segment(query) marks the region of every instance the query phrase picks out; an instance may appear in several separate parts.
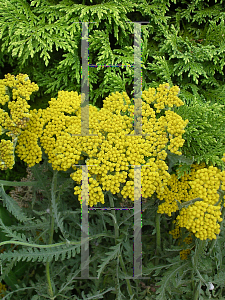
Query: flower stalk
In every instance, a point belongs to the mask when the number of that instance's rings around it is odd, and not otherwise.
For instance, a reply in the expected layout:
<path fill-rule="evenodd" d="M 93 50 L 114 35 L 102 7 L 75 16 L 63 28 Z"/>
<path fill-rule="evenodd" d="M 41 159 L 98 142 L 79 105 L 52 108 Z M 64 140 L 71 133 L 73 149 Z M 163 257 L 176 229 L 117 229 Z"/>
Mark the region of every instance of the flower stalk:
<path fill-rule="evenodd" d="M 158 256 L 161 250 L 161 239 L 160 226 L 161 214 L 160 214 L 156 212 L 156 216 L 155 220 L 156 226 L 156 250 L 155 252 L 156 256 Z M 159 261 L 159 259 L 160 258 L 156 257 L 155 261 L 155 265 L 158 265 Z"/>
<path fill-rule="evenodd" d="M 53 291 L 51 282 L 50 269 L 50 263 L 49 260 L 46 264 L 46 274 L 48 286 L 49 293 L 52 299 L 53 299 Z M 57 175 L 58 171 L 54 171 L 53 176 L 52 182 L 51 193 L 52 202 L 54 203 L 55 201 L 56 196 L 57 180 Z M 54 228 L 54 221 L 55 223 L 54 216 L 52 210 L 52 206 L 51 204 L 50 209 L 51 222 L 49 240 L 49 244 L 52 244 L 53 240 Z"/>

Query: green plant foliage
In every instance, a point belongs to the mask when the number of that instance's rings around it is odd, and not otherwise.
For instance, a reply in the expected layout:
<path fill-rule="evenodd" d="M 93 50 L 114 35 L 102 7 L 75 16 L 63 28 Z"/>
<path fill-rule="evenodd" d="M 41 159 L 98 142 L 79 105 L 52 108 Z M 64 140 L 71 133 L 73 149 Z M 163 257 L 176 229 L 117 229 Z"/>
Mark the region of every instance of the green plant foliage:
<path fill-rule="evenodd" d="M 120 252 L 120 246 L 121 244 L 120 243 L 115 246 L 113 246 L 110 248 L 112 251 L 106 253 L 106 258 L 102 259 L 103 263 L 99 265 L 99 268 L 97 274 L 98 272 L 98 277 L 99 277 L 104 269 L 104 268 L 110 261 L 111 260 L 117 257 L 119 252 Z"/>

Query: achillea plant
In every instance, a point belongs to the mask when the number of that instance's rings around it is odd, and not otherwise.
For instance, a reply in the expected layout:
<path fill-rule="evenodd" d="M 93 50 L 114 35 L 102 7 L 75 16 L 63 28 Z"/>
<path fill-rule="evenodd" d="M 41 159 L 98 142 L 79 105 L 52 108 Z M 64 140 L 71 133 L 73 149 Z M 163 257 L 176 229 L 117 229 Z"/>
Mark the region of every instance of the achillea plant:
<path fill-rule="evenodd" d="M 179 210 L 178 203 L 182 205 L 195 198 L 200 197 L 201 202 L 189 202 L 189 206 L 181 208 L 177 221 L 180 227 L 185 227 L 193 232 L 199 239 L 215 239 L 220 230 L 218 222 L 222 221 L 221 216 L 220 206 L 215 206 L 219 199 L 218 189 L 224 173 L 215 167 L 204 168 L 205 165 L 193 165 L 191 174 L 183 176 L 180 182 L 175 174 L 171 175 L 167 172 L 168 167 L 165 161 L 167 154 L 166 150 L 179 155 L 183 154 L 179 150 L 184 142 L 182 135 L 189 120 L 183 120 L 180 116 L 173 112 L 173 106 L 183 106 L 183 102 L 177 97 L 180 88 L 176 86 L 170 88 L 168 84 L 163 84 L 156 89 L 150 88 L 142 93 L 143 136 L 126 136 L 134 134 L 133 121 L 134 105 L 125 92 L 121 94 L 117 92 L 106 98 L 102 109 L 100 110 L 93 106 L 89 106 L 90 112 L 89 133 L 97 136 L 81 136 L 81 95 L 76 92 L 59 91 L 58 99 L 52 98 L 47 109 L 29 110 L 29 122 L 21 125 L 21 119 L 25 114 L 17 113 L 16 106 L 22 105 L 16 102 L 13 107 L 9 101 L 8 106 L 14 117 L 19 123 L 13 126 L 6 122 L 6 127 L 9 131 L 8 136 L 13 133 L 17 140 L 16 151 L 19 157 L 31 167 L 42 160 L 41 146 L 48 156 L 48 162 L 52 164 L 53 169 L 65 171 L 72 167 L 75 171 L 70 176 L 79 185 L 74 188 L 74 194 L 78 194 L 81 203 L 81 192 L 82 168 L 76 167 L 85 155 L 85 162 L 89 167 L 89 206 L 95 205 L 99 202 L 104 203 L 104 191 L 108 191 L 125 199 L 129 198 L 134 201 L 134 168 L 130 165 L 143 165 L 141 170 L 142 186 L 142 194 L 143 198 L 149 198 L 156 192 L 159 199 L 166 201 L 158 206 L 158 213 L 167 213 L 170 217 L 172 212 Z M 9 73 L 3 82 L 6 86 L 2 90 L 2 99 L 10 100 L 5 94 L 7 87 L 11 87 L 13 92 L 13 99 L 25 97 L 28 101 L 29 97 L 23 85 L 28 86 L 30 91 L 37 90 L 36 85 L 27 82 L 27 75 L 20 74 L 18 78 L 21 82 L 18 91 L 13 87 L 18 83 Z M 28 112 L 27 105 L 25 105 L 26 115 Z M 22 126 L 21 130 L 17 132 L 17 128 Z M 162 115 L 162 110 L 166 112 Z M 7 164 L 3 159 L 3 164 Z"/>
<path fill-rule="evenodd" d="M 18 143 L 16 149 L 19 157 L 31 166 L 41 160 L 41 150 L 38 139 L 54 169 L 66 171 L 72 167 L 76 171 L 70 175 L 73 180 L 80 184 L 82 179 L 82 169 L 74 166 L 80 162 L 82 155 L 86 156 L 86 165 L 96 165 L 89 167 L 89 194 L 89 205 L 93 206 L 99 202 L 104 203 L 104 196 L 103 191 L 110 191 L 114 194 L 120 194 L 124 198 L 134 199 L 134 169 L 128 165 L 143 165 L 142 172 L 143 197 L 147 198 L 152 196 L 154 192 L 162 193 L 169 177 L 165 160 L 167 156 L 166 149 L 174 153 L 182 154 L 179 150 L 183 144 L 182 134 L 188 121 L 183 121 L 181 117 L 170 110 L 173 105 L 179 106 L 184 103 L 176 96 L 180 89 L 175 86 L 170 89 L 168 84 L 158 86 L 157 90 L 151 88 L 143 93 L 142 113 L 143 117 L 143 137 L 125 136 L 129 134 L 134 134 L 133 121 L 134 105 L 126 94 L 115 93 L 105 99 L 103 108 L 99 110 L 93 106 L 89 107 L 90 118 L 89 127 L 89 133 L 97 136 L 79 137 L 81 130 L 81 97 L 75 92 L 68 92 L 60 91 L 57 100 L 52 98 L 46 110 L 36 110 L 30 111 L 32 116 L 28 125 L 18 138 Z M 81 188 L 76 186 L 75 191 L 81 202 Z M 159 116 L 160 112 L 166 107 L 165 116 Z M 157 108 L 156 114 L 153 108 Z"/>
<path fill-rule="evenodd" d="M 220 232 L 220 223 L 223 219 L 224 209 L 225 172 L 211 165 L 207 167 L 205 163 L 197 164 L 189 161 L 190 174 L 180 174 L 179 167 L 174 174 L 172 168 L 176 162 L 189 162 L 182 154 L 181 149 L 185 141 L 182 137 L 189 122 L 173 111 L 184 104 L 178 97 L 180 90 L 178 86 L 170 86 L 166 83 L 156 88 L 150 88 L 142 93 L 142 124 L 139 119 L 134 120 L 133 116 L 134 112 L 134 101 L 130 99 L 126 93 L 113 93 L 104 100 L 104 104 L 102 109 L 89 105 L 89 136 L 81 136 L 81 96 L 76 92 L 58 91 L 58 98 L 52 98 L 47 109 L 29 110 L 28 102 L 30 93 L 38 89 L 36 85 L 30 82 L 26 75 L 21 74 L 17 77 L 7 74 L 2 86 L 0 98 L 2 105 L 8 104 L 10 116 L 2 109 L 0 110 L 5 122 L 0 122 L 4 132 L 12 141 L 1 139 L 3 145 L 0 149 L 1 169 L 12 168 L 14 161 L 14 149 L 18 155 L 34 172 L 37 183 L 24 181 L 25 185 L 32 186 L 37 185 L 44 193 L 51 206 L 42 212 L 33 211 L 41 215 L 43 219 L 37 223 L 29 218 L 23 209 L 25 200 L 16 207 L 12 205 L 11 198 L 5 195 L 2 182 L 1 194 L 9 211 L 21 222 L 25 222 L 24 230 L 31 228 L 35 233 L 35 241 L 31 241 L 34 237 L 30 235 L 27 241 L 25 236 L 8 228 L 0 221 L 0 226 L 13 238 L 10 242 L 14 244 L 29 247 L 29 250 L 21 249 L 8 253 L 2 252 L 0 256 L 2 260 L 10 260 L 13 256 L 15 261 L 23 260 L 45 262 L 49 296 L 53 299 L 54 295 L 50 274 L 50 261 L 60 257 L 69 259 L 79 253 L 80 243 L 72 237 L 77 237 L 70 224 L 64 225 L 70 212 L 63 212 L 64 204 L 60 197 L 70 184 L 69 179 L 75 181 L 74 194 L 81 203 L 82 179 L 82 169 L 76 165 L 87 165 L 89 181 L 89 206 L 105 204 L 105 194 L 111 194 L 125 202 L 129 200 L 134 201 L 134 165 L 142 165 L 141 174 L 142 196 L 147 202 L 157 196 L 154 204 L 157 208 L 155 221 L 156 225 L 156 253 L 159 257 L 160 243 L 160 227 L 159 214 L 166 214 L 171 217 L 176 212 L 175 229 L 170 231 L 174 238 L 180 237 L 180 231 L 184 230 L 200 241 L 215 240 Z M 35 167 L 42 159 L 43 154 L 47 156 L 47 163 L 51 165 L 53 176 L 51 188 L 47 187 L 45 174 L 40 175 Z M 188 260 L 193 248 L 191 237 L 183 240 L 190 248 L 180 250 L 180 260 Z M 118 241 L 118 229 L 117 227 L 116 245 L 111 247 L 108 262 L 118 254 L 123 270 L 125 269 L 121 259 Z M 57 188 L 57 175 L 59 171 L 70 174 L 70 178 L 64 181 L 61 186 Z M 60 230 L 64 242 L 53 243 L 54 232 Z M 134 136 L 134 121 L 138 127 L 142 126 L 142 136 Z M 97 272 L 101 275 L 107 259 L 104 259 Z M 47 237 L 38 228 L 49 232 L 49 242 L 46 246 Z M 132 288 L 128 279 L 127 283 L 130 297 L 132 294 Z M 117 223 L 115 213 L 113 218 L 116 231 Z M 4 143 L 8 143 L 14 147 L 6 147 Z M 31 192 L 25 196 L 31 200 Z M 106 232 L 95 236 L 107 236 Z M 29 215 L 33 213 L 32 209 L 28 209 Z M 46 225 L 51 220 L 50 228 Z M 29 180 L 33 180 L 30 173 Z M 56 253 L 51 249 L 55 247 Z"/>

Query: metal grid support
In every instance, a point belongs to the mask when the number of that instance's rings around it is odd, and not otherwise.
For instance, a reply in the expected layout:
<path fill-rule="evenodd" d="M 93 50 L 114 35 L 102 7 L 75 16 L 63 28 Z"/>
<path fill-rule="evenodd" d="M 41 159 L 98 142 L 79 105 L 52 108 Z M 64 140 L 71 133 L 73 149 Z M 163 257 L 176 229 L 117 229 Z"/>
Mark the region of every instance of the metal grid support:
<path fill-rule="evenodd" d="M 133 277 L 125 277 L 131 279 L 148 279 L 151 277 L 141 277 L 142 273 L 142 253 L 141 230 L 142 224 L 141 217 L 142 213 L 141 206 L 141 166 L 134 166 L 134 262 Z M 141 111 L 142 79 L 142 70 L 141 63 L 142 65 L 141 48 L 141 23 L 150 23 L 148 22 L 134 22 L 134 64 L 131 65 L 134 66 L 134 128 L 135 134 L 133 136 L 142 135 L 142 117 Z M 81 237 L 81 277 L 74 277 L 77 279 L 98 279 L 98 277 L 89 277 L 89 240 L 86 240 L 89 235 L 88 226 L 89 228 L 88 216 L 89 210 L 98 209 L 96 208 L 88 209 L 88 202 L 89 193 L 88 182 L 88 165 L 82 165 L 82 194 L 81 192 L 82 203 L 81 214 L 82 214 Z M 95 67 L 99 65 L 89 65 L 88 62 L 88 30 L 87 23 L 98 23 L 96 22 L 82 22 L 82 43 L 81 51 L 82 55 L 82 64 L 81 109 L 81 135 L 78 136 L 96 136 L 96 134 L 89 135 L 89 67 Z M 117 208 L 103 208 L 112 210 L 113 209 L 118 210 Z M 122 66 L 120 65 L 109 65 L 112 66 Z M 122 210 L 127 209 L 131 209 L 129 208 L 123 208 Z M 81 23 L 81 22 L 74 22 L 77 23 Z"/>

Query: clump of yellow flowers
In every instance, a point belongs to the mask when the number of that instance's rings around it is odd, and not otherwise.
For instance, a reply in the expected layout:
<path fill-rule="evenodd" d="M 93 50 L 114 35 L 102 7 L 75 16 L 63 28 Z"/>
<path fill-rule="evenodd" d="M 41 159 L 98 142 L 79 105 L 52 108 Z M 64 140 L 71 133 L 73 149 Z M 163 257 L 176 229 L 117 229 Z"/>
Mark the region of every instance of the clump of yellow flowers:
<path fill-rule="evenodd" d="M 180 229 L 179 225 L 177 223 L 175 227 L 175 228 L 169 232 L 173 237 L 175 239 L 179 239 L 178 241 L 178 245 L 185 244 L 190 245 L 193 241 L 192 237 L 192 233 L 188 233 L 190 234 L 182 240 Z M 180 256 L 181 260 L 187 259 L 189 254 L 191 253 L 191 251 L 195 246 L 191 249 L 187 248 L 180 251 Z M 176 221 L 173 221 L 173 223 L 176 223 Z"/>
<path fill-rule="evenodd" d="M 142 125 L 143 136 L 134 136 L 133 120 L 134 106 L 126 93 L 114 93 L 105 99 L 103 107 L 100 111 L 94 106 L 89 105 L 89 136 L 81 136 L 81 95 L 75 92 L 58 91 L 58 99 L 52 98 L 47 109 L 32 110 L 30 120 L 25 128 L 19 136 L 16 151 L 21 159 L 28 163 L 29 168 L 42 159 L 41 145 L 47 155 L 53 169 L 65 171 L 72 167 L 76 171 L 71 174 L 72 179 L 80 185 L 82 180 L 82 168 L 75 166 L 85 157 L 85 162 L 88 166 L 89 182 L 89 205 L 93 206 L 99 202 L 104 203 L 104 196 L 103 191 L 110 191 L 114 194 L 120 194 L 125 198 L 134 199 L 134 165 L 144 165 L 141 170 L 142 182 L 142 196 L 146 198 L 151 197 L 154 192 L 162 193 L 171 175 L 167 172 L 168 168 L 165 161 L 167 154 L 165 150 L 167 148 L 174 153 L 181 154 L 179 148 L 183 146 L 184 141 L 181 137 L 188 120 L 184 120 L 170 109 L 174 105 L 180 106 L 184 103 L 176 96 L 180 89 L 176 86 L 169 88 L 169 84 L 162 84 L 157 89 L 151 88 L 143 92 L 142 113 Z M 78 195 L 81 203 L 81 193 L 82 187 L 76 186 L 73 192 Z M 156 113 L 166 107 L 165 115 L 157 118 Z M 158 108 L 155 114 L 154 108 Z"/>
<path fill-rule="evenodd" d="M 182 249 L 184 250 L 180 251 L 180 258 L 183 260 L 188 258 L 188 256 L 191 252 L 191 250 L 189 249 Z"/>
<path fill-rule="evenodd" d="M 4 79 L 0 80 L 0 103 L 3 107 L 7 104 L 10 111 L 10 116 L 4 109 L 0 109 L 0 135 L 5 134 L 10 137 L 11 137 L 12 141 L 8 140 L 1 140 L 0 145 L 0 170 L 12 169 L 15 162 L 14 159 L 14 151 L 17 140 L 17 138 L 25 127 L 26 127 L 31 115 L 29 112 L 30 105 L 27 104 L 27 101 L 30 100 L 30 96 L 34 91 L 38 91 L 38 87 L 35 83 L 31 83 L 27 74 L 20 74 L 16 76 L 10 74 L 6 74 Z M 10 101 L 10 88 L 12 95 L 12 101 Z"/>
<path fill-rule="evenodd" d="M 221 208 L 219 204 L 219 195 L 217 192 L 221 184 L 221 188 L 223 191 L 225 187 L 223 183 L 224 181 L 225 171 L 221 171 L 217 168 L 212 166 L 206 167 L 205 163 L 201 163 L 200 165 L 192 165 L 191 173 L 183 176 L 180 181 L 175 174 L 172 174 L 164 190 L 164 194 L 158 195 L 161 200 L 165 199 L 164 203 L 160 204 L 158 208 L 158 213 L 167 213 L 170 217 L 172 212 L 179 211 L 179 214 L 176 219 L 176 222 L 179 227 L 184 227 L 191 232 L 195 234 L 196 237 L 202 240 L 211 239 L 216 239 L 216 234 L 219 234 L 220 230 L 220 226 L 217 222 L 222 222 L 221 213 Z M 173 235 L 178 236 L 177 228 L 173 231 Z M 184 206 L 179 210 L 178 203 L 182 204 Z M 187 206 L 184 205 L 188 202 Z M 196 199 L 197 201 L 191 201 Z"/>
<path fill-rule="evenodd" d="M 1 298 L 4 298 L 4 294 L 2 294 L 4 293 L 7 289 L 5 284 L 2 284 L 0 281 L 0 292 L 1 294 L 0 295 Z M 2 293 L 1 292 L 4 292 Z"/>
<path fill-rule="evenodd" d="M 161 84 L 157 89 L 150 88 L 142 93 L 142 125 L 138 117 L 137 125 L 142 127 L 142 135 L 135 135 L 133 124 L 133 118 L 135 106 L 126 93 L 113 93 L 104 100 L 102 109 L 89 105 L 89 135 L 81 136 L 81 96 L 76 92 L 59 91 L 57 99 L 51 98 L 48 109 L 30 110 L 26 102 L 32 92 L 38 90 L 37 86 L 29 81 L 26 74 L 15 77 L 9 74 L 1 81 L 0 95 L 0 102 L 3 106 L 9 100 L 7 87 L 12 87 L 14 101 L 9 102 L 8 106 L 11 111 L 11 119 L 2 109 L 0 113 L 2 119 L 1 125 L 8 128 L 10 136 L 17 142 L 16 151 L 19 157 L 31 167 L 42 160 L 42 148 L 45 152 L 54 170 L 63 171 L 73 168 L 71 178 L 80 185 L 74 188 L 74 194 L 78 194 L 78 200 L 82 202 L 81 193 L 85 185 L 81 185 L 82 180 L 82 172 L 81 163 L 88 165 L 89 189 L 89 207 L 95 205 L 99 202 L 104 203 L 104 190 L 122 196 L 125 200 L 129 198 L 134 201 L 134 166 L 142 165 L 141 172 L 142 198 L 150 198 L 155 192 L 159 199 L 165 201 L 158 206 L 158 213 L 167 213 L 170 217 L 172 212 L 179 210 L 178 204 L 182 205 L 199 196 L 203 201 L 194 202 L 182 207 L 176 221 L 179 227 L 185 227 L 197 237 L 201 239 L 213 239 L 219 233 L 220 209 L 216 204 L 219 196 L 215 194 L 220 185 L 220 181 L 225 182 L 225 173 L 213 167 L 206 168 L 202 165 L 192 165 L 192 174 L 183 176 L 180 182 L 175 174 L 171 175 L 167 172 L 168 167 L 165 161 L 167 154 L 166 150 L 181 156 L 180 148 L 185 144 L 182 135 L 188 122 L 173 111 L 174 104 L 178 107 L 184 104 L 177 96 L 179 92 L 179 86 L 169 87 L 169 84 Z M 6 155 L 12 155 L 12 147 L 3 140 L 0 149 L 2 163 L 1 168 L 12 167 L 13 163 L 12 158 Z"/>

